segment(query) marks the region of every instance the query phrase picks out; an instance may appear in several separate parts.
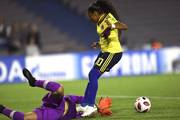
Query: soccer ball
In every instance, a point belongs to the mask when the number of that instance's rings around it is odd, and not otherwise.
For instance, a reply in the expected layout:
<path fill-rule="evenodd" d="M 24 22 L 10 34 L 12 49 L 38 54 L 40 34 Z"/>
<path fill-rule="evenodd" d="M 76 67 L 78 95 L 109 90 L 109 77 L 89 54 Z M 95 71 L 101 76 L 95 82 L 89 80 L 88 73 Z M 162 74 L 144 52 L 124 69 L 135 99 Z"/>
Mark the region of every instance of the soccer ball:
<path fill-rule="evenodd" d="M 134 104 L 135 108 L 135 110 L 138 112 L 142 112 L 140 113 L 144 112 L 148 112 L 149 111 L 151 107 L 151 103 L 149 99 L 149 98 L 142 96 L 138 98 L 137 98 Z"/>

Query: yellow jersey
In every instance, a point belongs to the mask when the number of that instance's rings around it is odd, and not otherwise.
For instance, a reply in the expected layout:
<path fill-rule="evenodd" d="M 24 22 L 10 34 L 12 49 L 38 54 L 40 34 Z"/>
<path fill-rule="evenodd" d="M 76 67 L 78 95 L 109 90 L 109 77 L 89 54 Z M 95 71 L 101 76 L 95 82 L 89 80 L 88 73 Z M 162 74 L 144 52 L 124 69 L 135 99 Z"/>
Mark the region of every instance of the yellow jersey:
<path fill-rule="evenodd" d="M 123 52 L 123 50 L 121 46 L 118 34 L 118 29 L 113 29 L 110 31 L 110 35 L 106 38 L 104 37 L 102 33 L 110 26 L 108 25 L 111 25 L 117 22 L 118 22 L 115 18 L 111 13 L 109 13 L 105 16 L 101 16 L 100 19 L 100 20 L 97 25 L 97 32 L 100 38 L 99 39 L 99 44 L 102 52 L 106 52 L 115 53 Z M 102 21 L 101 20 L 102 17 L 104 17 Z"/>

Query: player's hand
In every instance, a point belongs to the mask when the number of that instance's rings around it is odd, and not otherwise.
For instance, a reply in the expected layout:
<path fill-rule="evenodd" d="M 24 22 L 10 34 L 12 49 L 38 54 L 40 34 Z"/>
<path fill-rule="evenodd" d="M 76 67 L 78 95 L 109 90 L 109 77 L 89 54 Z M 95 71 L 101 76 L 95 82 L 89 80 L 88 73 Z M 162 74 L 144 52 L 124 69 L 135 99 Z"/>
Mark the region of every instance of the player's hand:
<path fill-rule="evenodd" d="M 98 42 L 93 42 L 91 45 L 91 46 L 93 49 L 97 49 L 99 46 Z"/>

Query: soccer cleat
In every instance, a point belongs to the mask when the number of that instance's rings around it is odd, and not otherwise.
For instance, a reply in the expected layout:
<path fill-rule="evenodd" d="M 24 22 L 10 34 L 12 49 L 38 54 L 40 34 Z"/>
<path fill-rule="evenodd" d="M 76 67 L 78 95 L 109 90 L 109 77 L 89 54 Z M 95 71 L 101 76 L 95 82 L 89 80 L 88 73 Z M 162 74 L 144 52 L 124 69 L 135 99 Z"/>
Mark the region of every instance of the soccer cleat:
<path fill-rule="evenodd" d="M 28 69 L 24 68 L 23 70 L 23 74 L 27 79 L 30 86 L 33 87 L 35 86 L 35 81 L 36 81 L 34 77 L 32 75 Z"/>
<path fill-rule="evenodd" d="M 97 112 L 97 107 L 95 105 L 94 107 L 90 106 L 87 105 L 85 110 L 83 114 L 80 116 L 85 117 L 89 117 L 93 115 L 93 114 Z"/>
<path fill-rule="evenodd" d="M 0 113 L 2 113 L 2 111 L 6 108 L 2 105 L 0 105 Z"/>
<path fill-rule="evenodd" d="M 79 112 L 84 112 L 86 110 L 87 106 L 84 106 L 84 107 L 80 105 L 76 107 L 76 111 Z"/>

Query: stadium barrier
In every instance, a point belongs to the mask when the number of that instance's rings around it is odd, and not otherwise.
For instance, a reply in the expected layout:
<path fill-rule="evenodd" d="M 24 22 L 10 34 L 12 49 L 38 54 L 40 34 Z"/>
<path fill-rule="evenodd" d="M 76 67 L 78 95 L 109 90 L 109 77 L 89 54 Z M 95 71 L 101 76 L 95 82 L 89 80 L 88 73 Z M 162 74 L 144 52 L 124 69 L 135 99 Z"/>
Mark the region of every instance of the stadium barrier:
<path fill-rule="evenodd" d="M 25 79 L 22 74 L 22 70 L 25 66 L 31 71 L 36 78 L 44 79 L 49 80 L 78 80 L 82 79 L 87 78 L 89 72 L 97 56 L 98 52 L 94 52 L 89 52 L 74 53 L 62 54 L 45 55 L 37 56 L 14 56 L 6 57 L 0 56 L 0 83 L 14 83 L 25 82 Z M 109 73 L 105 73 L 102 77 L 117 76 L 128 76 L 137 75 L 160 74 L 165 73 L 180 72 L 180 47 L 174 47 L 172 48 L 166 48 L 159 50 L 148 50 L 128 51 L 124 52 L 121 60 Z"/>

